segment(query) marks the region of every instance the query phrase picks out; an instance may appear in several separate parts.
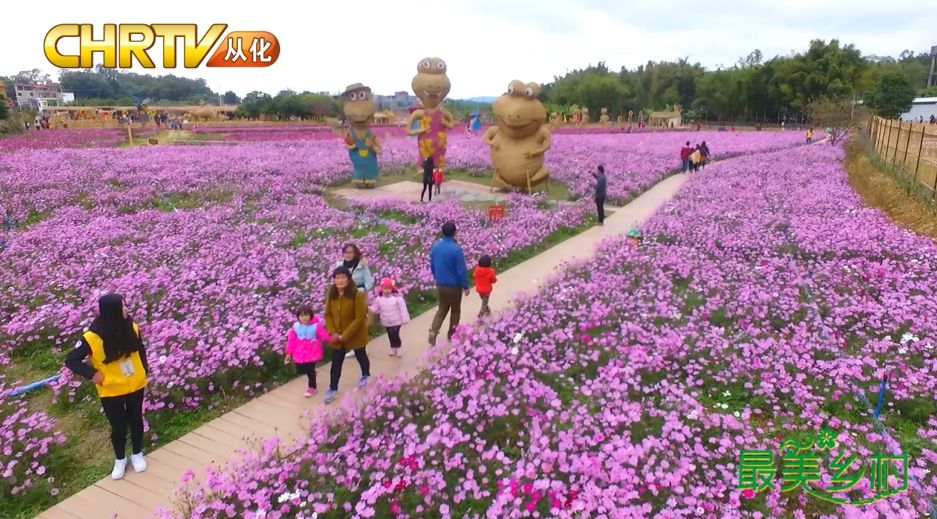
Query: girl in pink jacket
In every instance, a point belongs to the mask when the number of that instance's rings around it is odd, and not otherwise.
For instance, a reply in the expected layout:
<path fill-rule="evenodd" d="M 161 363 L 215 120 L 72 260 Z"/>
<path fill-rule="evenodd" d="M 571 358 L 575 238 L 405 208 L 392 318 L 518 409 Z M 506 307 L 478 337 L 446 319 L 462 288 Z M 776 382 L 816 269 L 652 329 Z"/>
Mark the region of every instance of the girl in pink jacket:
<path fill-rule="evenodd" d="M 296 314 L 298 321 L 289 329 L 286 348 L 286 356 L 285 363 L 289 363 L 291 358 L 295 364 L 298 374 L 306 375 L 308 379 L 308 386 L 304 396 L 308 398 L 316 394 L 316 378 L 315 363 L 323 359 L 323 342 L 330 342 L 330 337 L 326 328 L 319 320 L 314 318 L 312 308 L 305 305 L 298 308 Z"/>
<path fill-rule="evenodd" d="M 390 278 L 382 278 L 380 285 L 380 294 L 372 302 L 369 308 L 374 314 L 379 314 L 381 323 L 386 328 L 391 348 L 390 357 L 400 357 L 399 350 L 401 346 L 400 331 L 401 326 L 411 320 L 403 297 L 399 295 L 394 281 Z"/>

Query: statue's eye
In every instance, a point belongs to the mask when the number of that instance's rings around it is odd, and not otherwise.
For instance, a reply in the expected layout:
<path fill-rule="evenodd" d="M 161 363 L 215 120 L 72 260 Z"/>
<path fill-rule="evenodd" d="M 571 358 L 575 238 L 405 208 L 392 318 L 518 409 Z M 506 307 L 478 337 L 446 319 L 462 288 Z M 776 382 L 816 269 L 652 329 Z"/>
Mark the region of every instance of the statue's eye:
<path fill-rule="evenodd" d="M 356 101 L 358 98 L 358 94 L 356 93 L 351 93 L 349 97 L 351 101 Z"/>
<path fill-rule="evenodd" d="M 507 89 L 508 94 L 514 94 L 515 91 L 513 83 L 511 85 L 510 83 Z"/>
<path fill-rule="evenodd" d="M 441 61 L 437 62 L 437 69 L 441 70 L 445 70 L 446 68 L 446 63 L 440 60 Z"/>
<path fill-rule="evenodd" d="M 431 69 L 432 65 L 430 61 L 428 60 L 424 60 L 422 63 L 422 67 L 427 70 Z"/>
<path fill-rule="evenodd" d="M 532 88 L 528 87 L 527 87 L 524 92 L 525 96 L 529 97 L 530 98 L 534 97 L 534 92 Z"/>

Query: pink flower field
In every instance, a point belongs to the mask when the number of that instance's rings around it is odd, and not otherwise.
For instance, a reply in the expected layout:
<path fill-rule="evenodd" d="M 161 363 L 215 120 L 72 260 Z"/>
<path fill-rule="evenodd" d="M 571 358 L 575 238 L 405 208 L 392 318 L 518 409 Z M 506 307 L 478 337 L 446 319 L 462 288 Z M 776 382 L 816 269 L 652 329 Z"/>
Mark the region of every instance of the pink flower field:
<path fill-rule="evenodd" d="M 868 450 L 899 445 L 910 453 L 919 489 L 854 511 L 885 514 L 922 508 L 934 490 L 934 370 L 929 243 L 895 228 L 876 212 L 865 210 L 845 182 L 839 148 L 802 145 L 802 134 L 795 132 L 557 134 L 546 163 L 574 197 L 591 198 L 591 170 L 605 163 L 612 201 L 624 202 L 651 187 L 679 167 L 679 146 L 706 140 L 718 161 L 706 167 L 645 228 L 653 243 L 636 250 L 614 241 L 600 254 L 602 269 L 573 269 L 559 276 L 554 285 L 474 336 L 412 385 L 383 387 L 370 406 L 313 426 L 302 455 L 280 460 L 287 444 L 247 457 L 234 469 L 212 475 L 185 495 L 201 518 L 223 509 L 248 518 L 260 510 L 287 518 L 312 509 L 330 516 L 482 516 L 648 514 L 735 516 L 791 511 L 800 506 L 797 494 L 762 493 L 749 500 L 733 489 L 738 449 L 764 447 L 777 436 L 826 425 L 838 430 L 844 446 Z M 592 221 L 592 203 L 546 204 L 543 196 L 510 195 L 505 220 L 490 223 L 483 212 L 454 202 L 427 204 L 382 200 L 335 205 L 326 190 L 350 177 L 347 152 L 333 139 L 287 139 L 229 145 L 116 148 L 102 135 L 69 130 L 49 141 L 18 140 L 0 155 L 0 207 L 5 223 L 0 232 L 0 393 L 61 371 L 51 406 L 40 391 L 0 400 L 0 508 L 40 494 L 50 505 L 83 460 L 73 452 L 79 441 L 64 424 L 84 416 L 106 432 L 92 389 L 61 369 L 61 358 L 90 320 L 100 291 L 118 291 L 126 295 L 146 340 L 152 369 L 147 399 L 148 441 L 159 443 L 170 418 L 221 405 L 221 394 L 248 399 L 293 376 L 280 362 L 282 337 L 296 306 L 309 302 L 320 313 L 329 270 L 347 240 L 360 245 L 376 277 L 393 276 L 414 305 L 424 304 L 433 285 L 427 254 L 442 222 L 454 219 L 469 262 L 490 253 L 498 266 L 528 256 L 546 242 Z M 859 387 L 871 399 L 885 369 L 901 373 L 882 419 L 893 436 L 880 439 L 853 396 Z M 479 138 L 456 133 L 450 137 L 449 167 L 480 174 L 491 168 L 487 148 Z M 416 141 L 392 136 L 385 140 L 381 167 L 392 175 L 416 163 Z M 816 512 L 839 517 L 848 511 L 810 500 Z"/>
<path fill-rule="evenodd" d="M 605 243 L 596 262 L 562 272 L 544 292 L 527 299 L 486 328 L 460 338 L 461 344 L 414 382 L 373 387 L 368 406 L 347 405 L 327 418 L 310 423 L 309 438 L 291 446 L 270 438 L 261 450 L 182 488 L 180 497 L 189 517 L 357 517 L 920 517 L 932 510 L 937 487 L 937 422 L 933 397 L 937 389 L 937 309 L 929 295 L 936 290 L 935 243 L 897 228 L 878 211 L 866 209 L 847 183 L 840 148 L 823 145 L 742 157 L 715 164 L 696 177 L 644 227 L 649 242 L 637 249 L 620 240 Z M 905 492 L 861 506 L 839 506 L 806 494 L 802 488 L 782 493 L 780 475 L 774 473 L 774 490 L 741 492 L 737 485 L 741 449 L 776 449 L 781 439 L 801 439 L 827 428 L 835 450 L 868 459 L 876 452 L 909 454 L 909 488 Z M 884 374 L 892 374 L 889 395 L 878 427 L 867 406 Z M 867 478 L 849 491 L 829 492 L 828 497 L 862 503 L 875 499 Z M 833 483 L 828 472 L 811 486 L 821 492 Z"/>

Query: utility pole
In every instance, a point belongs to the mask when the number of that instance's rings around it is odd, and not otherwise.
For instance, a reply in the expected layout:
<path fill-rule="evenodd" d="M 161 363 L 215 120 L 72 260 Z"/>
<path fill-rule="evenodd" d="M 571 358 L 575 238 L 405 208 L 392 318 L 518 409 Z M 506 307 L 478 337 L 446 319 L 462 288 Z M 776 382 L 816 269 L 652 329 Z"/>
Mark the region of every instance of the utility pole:
<path fill-rule="evenodd" d="M 930 71 L 928 78 L 927 87 L 937 86 L 937 70 L 934 69 L 937 68 L 937 45 L 932 46 L 930 53 L 932 60 Z"/>
<path fill-rule="evenodd" d="M 854 119 L 854 111 L 856 104 L 856 94 L 854 89 L 853 96 L 853 100 L 851 106 L 851 110 L 850 121 L 851 123 Z"/>

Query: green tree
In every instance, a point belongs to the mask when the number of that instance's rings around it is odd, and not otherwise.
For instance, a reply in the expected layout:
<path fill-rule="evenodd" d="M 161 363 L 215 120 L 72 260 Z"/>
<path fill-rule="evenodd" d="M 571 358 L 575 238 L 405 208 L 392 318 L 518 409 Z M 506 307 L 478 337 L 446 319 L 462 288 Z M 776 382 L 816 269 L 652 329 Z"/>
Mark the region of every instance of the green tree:
<path fill-rule="evenodd" d="M 809 119 L 815 126 L 831 130 L 829 137 L 831 144 L 836 144 L 848 134 L 849 130 L 857 125 L 856 121 L 861 120 L 862 114 L 857 114 L 851 98 L 842 98 L 822 97 L 809 102 L 806 108 Z"/>
<path fill-rule="evenodd" d="M 916 90 L 907 76 L 899 70 L 893 70 L 883 74 L 875 86 L 864 98 L 864 104 L 874 110 L 877 115 L 888 118 L 896 118 L 910 109 L 916 94 Z"/>
<path fill-rule="evenodd" d="M 236 111 L 236 115 L 251 118 L 257 118 L 262 114 L 266 114 L 271 112 L 273 98 L 268 94 L 258 91 L 252 91 L 246 95 Z"/>
<path fill-rule="evenodd" d="M 118 104 L 114 101 L 127 99 L 138 100 L 148 98 L 165 103 L 194 103 L 200 100 L 216 102 L 218 97 L 207 85 L 204 79 L 192 79 L 180 77 L 171 74 L 160 76 L 143 75 L 130 72 L 122 72 L 112 69 L 107 69 L 100 65 L 93 70 L 64 70 L 60 72 L 59 80 L 64 91 L 74 92 L 77 100 L 83 99 L 93 99 L 102 100 L 103 104 Z"/>
<path fill-rule="evenodd" d="M 335 99 L 331 97 L 317 94 L 304 94 L 302 97 L 306 107 L 307 113 L 314 118 L 334 117 L 339 111 L 339 107 Z"/>
<path fill-rule="evenodd" d="M 223 101 L 225 105 L 235 105 L 239 103 L 239 99 L 235 92 L 229 90 L 229 91 L 225 92 L 223 96 Z"/>

